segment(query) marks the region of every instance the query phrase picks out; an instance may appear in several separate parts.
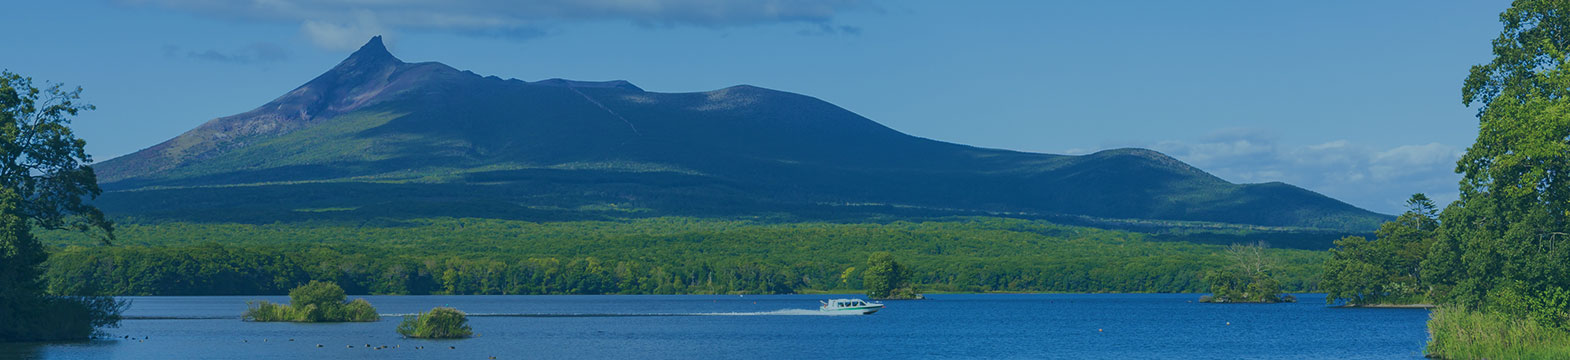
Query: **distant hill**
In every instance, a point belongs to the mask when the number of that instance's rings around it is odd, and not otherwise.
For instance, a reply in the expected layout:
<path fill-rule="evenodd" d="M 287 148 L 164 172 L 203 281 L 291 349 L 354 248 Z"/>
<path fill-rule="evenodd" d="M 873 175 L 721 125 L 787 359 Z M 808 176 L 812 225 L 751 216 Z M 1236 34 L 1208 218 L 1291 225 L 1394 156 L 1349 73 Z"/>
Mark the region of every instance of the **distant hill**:
<path fill-rule="evenodd" d="M 1233 184 L 1160 153 L 1144 149 L 1112 149 L 1078 157 L 973 147 L 907 135 L 820 99 L 746 85 L 699 93 L 650 93 L 626 81 L 586 82 L 555 79 L 533 82 L 482 76 L 434 62 L 406 63 L 389 54 L 378 36 L 332 69 L 292 91 L 251 111 L 213 120 L 168 141 L 94 166 L 107 192 L 97 203 L 112 214 L 153 219 L 256 222 L 453 216 L 534 220 L 671 215 L 796 217 L 974 215 L 1187 221 L 1364 231 L 1389 218 L 1285 183 Z"/>

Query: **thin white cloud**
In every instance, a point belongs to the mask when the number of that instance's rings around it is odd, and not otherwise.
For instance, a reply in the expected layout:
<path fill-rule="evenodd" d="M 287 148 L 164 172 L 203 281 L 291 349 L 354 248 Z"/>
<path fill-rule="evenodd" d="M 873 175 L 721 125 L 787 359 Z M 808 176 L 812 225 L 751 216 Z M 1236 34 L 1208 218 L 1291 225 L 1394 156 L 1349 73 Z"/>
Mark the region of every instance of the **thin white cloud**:
<path fill-rule="evenodd" d="M 1437 168 L 1454 169 L 1456 161 L 1464 152 L 1459 148 L 1438 143 L 1430 143 L 1422 145 L 1410 145 L 1402 146 L 1375 154 L 1371 161 L 1372 165 L 1370 169 L 1371 175 L 1377 179 L 1392 179 Z"/>
<path fill-rule="evenodd" d="M 1168 140 L 1156 143 L 1151 148 L 1168 154 L 1230 181 L 1245 183 L 1280 181 L 1303 187 L 1377 212 L 1394 213 L 1402 211 L 1405 199 L 1412 193 L 1423 192 L 1440 201 L 1447 202 L 1456 199 L 1459 176 L 1452 171 L 1464 150 L 1460 147 L 1438 143 L 1378 147 L 1344 140 L 1334 140 L 1316 144 L 1295 146 L 1280 143 L 1274 136 L 1264 132 L 1230 129 L 1217 132 L 1197 141 Z"/>
<path fill-rule="evenodd" d="M 264 42 L 257 42 L 233 51 L 223 51 L 215 49 L 199 50 L 185 50 L 179 46 L 173 45 L 165 45 L 162 49 L 166 57 L 175 58 L 182 55 L 187 58 L 215 62 L 238 64 L 259 64 L 275 62 L 286 60 L 290 55 L 287 49 L 274 43 Z"/>
<path fill-rule="evenodd" d="M 353 48 L 365 40 L 364 34 L 404 30 L 449 32 L 474 35 L 529 37 L 549 33 L 543 29 L 555 23 L 581 21 L 622 21 L 650 27 L 693 26 L 718 28 L 777 23 L 799 23 L 807 25 L 802 34 L 839 34 L 854 35 L 862 31 L 858 27 L 835 24 L 834 18 L 845 11 L 878 10 L 869 0 L 543 0 L 523 1 L 501 0 L 243 0 L 225 1 L 203 0 L 113 0 L 136 6 L 153 6 L 225 18 L 293 22 L 301 24 L 301 31 L 319 45 L 331 48 Z M 360 37 L 356 42 L 346 46 L 343 37 Z"/>

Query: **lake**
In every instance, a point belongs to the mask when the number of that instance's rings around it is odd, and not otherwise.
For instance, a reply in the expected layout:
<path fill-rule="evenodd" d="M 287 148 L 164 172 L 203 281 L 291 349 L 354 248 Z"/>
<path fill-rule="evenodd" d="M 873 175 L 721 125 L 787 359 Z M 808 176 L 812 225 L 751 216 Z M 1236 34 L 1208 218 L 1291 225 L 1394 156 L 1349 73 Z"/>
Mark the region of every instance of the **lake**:
<path fill-rule="evenodd" d="M 972 294 L 968 295 L 932 295 L 928 301 L 889 301 L 887 309 L 872 315 L 827 316 L 815 311 L 819 300 L 845 296 L 822 295 L 724 296 L 363 296 L 386 315 L 426 311 L 434 306 L 452 306 L 471 314 L 470 323 L 478 337 L 458 340 L 405 340 L 393 331 L 400 318 L 385 315 L 381 322 L 330 324 L 252 323 L 237 320 L 248 299 L 288 302 L 284 296 L 212 297 L 128 297 L 133 303 L 120 327 L 106 330 L 114 339 L 48 344 L 0 344 L 0 358 L 74 359 L 79 358 L 148 359 L 187 358 L 236 359 L 317 358 L 383 359 L 662 358 L 1044 358 L 1087 359 L 1168 358 L 1172 359 L 1307 358 L 1362 359 L 1420 358 L 1427 340 L 1425 309 L 1342 309 L 1325 307 L 1322 294 L 1299 294 L 1300 304 L 1201 304 L 1196 294 Z"/>

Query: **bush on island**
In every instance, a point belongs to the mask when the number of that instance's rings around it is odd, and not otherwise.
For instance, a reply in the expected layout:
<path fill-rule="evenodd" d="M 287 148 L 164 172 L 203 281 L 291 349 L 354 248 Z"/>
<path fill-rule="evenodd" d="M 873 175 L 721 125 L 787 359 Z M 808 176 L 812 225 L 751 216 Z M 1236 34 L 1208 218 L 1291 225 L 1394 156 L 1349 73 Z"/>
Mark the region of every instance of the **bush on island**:
<path fill-rule="evenodd" d="M 461 311 L 448 307 L 437 307 L 427 312 L 414 315 L 406 315 L 396 330 L 401 335 L 412 338 L 439 339 L 466 338 L 472 334 L 472 330 L 467 324 L 466 314 Z"/>
<path fill-rule="evenodd" d="M 265 301 L 250 302 L 248 310 L 241 317 L 247 321 L 274 322 L 372 322 L 381 320 L 375 309 L 363 299 L 356 299 L 351 302 L 347 301 L 343 290 L 336 283 L 313 281 L 290 290 L 291 304 L 287 305 L 270 303 Z"/>

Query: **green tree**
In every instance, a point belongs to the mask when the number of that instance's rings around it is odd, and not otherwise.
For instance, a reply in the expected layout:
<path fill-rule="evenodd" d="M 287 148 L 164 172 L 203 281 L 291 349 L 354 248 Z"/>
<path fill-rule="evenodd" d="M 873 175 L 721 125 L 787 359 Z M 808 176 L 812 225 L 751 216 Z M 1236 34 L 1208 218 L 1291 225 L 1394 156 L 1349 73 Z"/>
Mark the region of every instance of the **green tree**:
<path fill-rule="evenodd" d="M 1521 295 L 1528 299 L 1555 296 L 1570 287 L 1570 228 L 1570 180 L 1564 176 L 1570 173 L 1570 97 L 1570 64 L 1566 60 L 1570 50 L 1570 2 L 1544 0 L 1517 0 L 1500 16 L 1505 28 L 1493 44 L 1494 59 L 1490 63 L 1473 66 L 1463 88 L 1463 103 L 1478 106 L 1479 128 L 1476 141 L 1459 160 L 1457 170 L 1463 175 L 1459 205 L 1450 207 L 1440 236 L 1457 250 L 1458 270 L 1447 298 L 1452 302 L 1472 309 L 1493 308 L 1509 310 L 1515 316 L 1528 316 L 1531 312 L 1555 310 L 1528 306 L 1495 306 L 1495 302 Z"/>
<path fill-rule="evenodd" d="M 86 141 L 76 138 L 69 126 L 72 117 L 82 111 L 95 109 L 92 105 L 80 103 L 81 88 L 67 91 L 59 84 L 47 85 L 42 89 L 34 87 L 32 79 L 3 70 L 0 74 L 0 185 L 17 193 L 21 198 L 19 212 L 34 225 L 48 229 L 101 230 L 102 241 L 107 244 L 113 237 L 113 226 L 100 211 L 82 200 L 95 198 L 101 193 L 95 174 L 89 164 L 93 161 L 85 150 Z"/>
<path fill-rule="evenodd" d="M 1371 242 L 1360 236 L 1351 236 L 1335 241 L 1336 247 L 1330 250 L 1332 257 L 1326 261 L 1320 287 L 1327 294 L 1326 303 L 1346 302 L 1352 304 L 1372 304 L 1380 302 L 1383 297 L 1383 287 L 1389 276 L 1387 269 L 1377 265 L 1381 256 Z"/>
<path fill-rule="evenodd" d="M 289 293 L 291 306 L 301 307 L 312 306 L 320 308 L 328 308 L 345 302 L 346 296 L 342 288 L 331 282 L 323 282 L 313 280 L 306 284 L 293 289 Z"/>
<path fill-rule="evenodd" d="M 91 159 L 85 152 L 85 141 L 77 138 L 69 127 L 70 118 L 93 106 L 79 103 L 81 89 L 63 90 L 60 84 L 48 85 L 42 89 L 35 87 L 31 79 L 6 71 L 0 71 L 0 325 L 0 341 L 80 339 L 90 336 L 97 327 L 115 325 L 125 304 L 102 298 L 52 297 L 43 294 L 38 277 L 47 255 L 29 232 L 33 226 L 49 229 L 100 230 L 100 240 L 107 245 L 113 236 L 113 228 L 100 211 L 84 201 L 100 194 L 95 175 L 89 166 Z"/>
<path fill-rule="evenodd" d="M 1417 303 L 1426 301 L 1426 295 L 1434 292 L 1435 283 L 1430 279 L 1425 279 L 1425 273 L 1441 277 L 1445 276 L 1438 262 L 1425 262 L 1428 254 L 1434 249 L 1440 224 L 1433 203 L 1422 193 L 1411 195 L 1407 203 L 1409 210 L 1392 221 L 1382 224 L 1375 234 L 1377 240 L 1371 242 L 1356 236 L 1340 239 L 1331 251 L 1332 257 L 1326 261 L 1322 278 L 1321 289 L 1327 292 L 1326 303 L 1344 302 L 1363 305 L 1387 303 Z"/>
<path fill-rule="evenodd" d="M 897 264 L 893 261 L 891 253 L 885 252 L 877 252 L 869 256 L 866 269 L 863 273 L 863 285 L 869 297 L 878 298 L 888 297 L 892 290 L 897 277 Z"/>
<path fill-rule="evenodd" d="M 1429 322 L 1431 356 L 1452 358 L 1485 357 L 1492 353 L 1528 354 L 1544 349 L 1562 350 L 1562 341 L 1543 344 L 1530 338 L 1535 334 L 1549 334 L 1562 339 L 1570 323 L 1570 241 L 1570 178 L 1570 96 L 1570 2 L 1554 0 L 1517 0 L 1499 16 L 1505 28 L 1492 43 L 1493 61 L 1472 67 L 1461 92 L 1464 105 L 1478 107 L 1479 128 L 1475 142 L 1458 161 L 1457 172 L 1461 173 L 1460 198 L 1442 213 L 1438 236 L 1422 265 L 1423 273 L 1438 285 L 1433 290 L 1450 308 Z M 1471 320 L 1463 331 L 1456 331 L 1458 321 L 1441 319 L 1492 319 L 1491 323 L 1512 325 L 1487 327 Z M 1467 334 L 1484 334 L 1499 341 L 1471 342 Z M 1456 344 L 1487 343 L 1481 348 L 1467 349 Z"/>
<path fill-rule="evenodd" d="M 910 271 L 894 259 L 892 254 L 888 252 L 875 252 L 869 256 L 866 269 L 863 276 L 863 283 L 869 297 L 877 299 L 905 299 L 917 297 L 910 278 Z"/>

